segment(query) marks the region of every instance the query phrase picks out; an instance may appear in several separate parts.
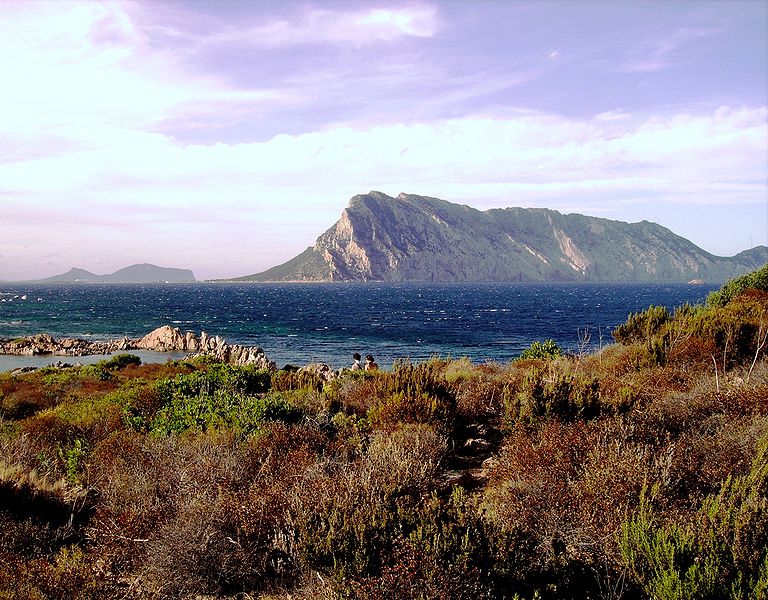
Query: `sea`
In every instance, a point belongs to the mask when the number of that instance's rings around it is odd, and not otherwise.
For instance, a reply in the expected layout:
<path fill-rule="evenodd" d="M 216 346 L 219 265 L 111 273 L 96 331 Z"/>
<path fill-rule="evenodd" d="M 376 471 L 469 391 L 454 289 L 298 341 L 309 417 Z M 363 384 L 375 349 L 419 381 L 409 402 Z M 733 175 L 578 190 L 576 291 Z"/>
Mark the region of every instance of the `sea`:
<path fill-rule="evenodd" d="M 139 338 L 162 324 L 223 337 L 227 342 L 260 347 L 278 367 L 323 362 L 338 368 L 350 365 L 352 353 L 371 354 L 382 368 L 390 368 L 396 360 L 422 361 L 434 357 L 471 359 L 474 363 L 511 361 L 534 342 L 552 339 L 567 352 L 593 351 L 613 343 L 611 332 L 630 315 L 651 305 L 667 306 L 670 310 L 685 303 L 702 303 L 716 285 L 623 283 L 313 283 L 267 284 L 205 283 L 140 285 L 128 284 L 40 284 L 0 283 L 0 338 L 14 338 L 45 332 L 56 338 L 69 337 L 97 340 L 127 337 Z M 0 356 L 0 372 L 24 366 L 40 366 L 58 361 L 92 363 L 105 357 L 30 357 Z M 140 352 L 143 362 L 164 362 L 184 354 Z"/>

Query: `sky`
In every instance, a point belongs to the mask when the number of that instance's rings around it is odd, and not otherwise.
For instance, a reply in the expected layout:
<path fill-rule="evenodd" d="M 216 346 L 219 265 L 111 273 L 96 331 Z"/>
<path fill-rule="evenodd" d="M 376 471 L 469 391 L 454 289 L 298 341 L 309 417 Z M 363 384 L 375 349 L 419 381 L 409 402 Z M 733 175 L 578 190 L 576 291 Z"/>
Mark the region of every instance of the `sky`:
<path fill-rule="evenodd" d="M 192 269 L 198 279 L 233 277 L 259 272 L 296 256 L 337 220 L 353 195 L 374 191 L 432 196 L 477 208 L 540 207 L 630 222 L 653 220 L 716 255 L 727 256 L 768 241 L 768 4 L 762 0 L 576 1 L 468 0 L 377 2 L 203 0 L 73 1 L 0 0 L 0 280 L 40 279 L 78 267 L 103 275 L 137 262 Z"/>

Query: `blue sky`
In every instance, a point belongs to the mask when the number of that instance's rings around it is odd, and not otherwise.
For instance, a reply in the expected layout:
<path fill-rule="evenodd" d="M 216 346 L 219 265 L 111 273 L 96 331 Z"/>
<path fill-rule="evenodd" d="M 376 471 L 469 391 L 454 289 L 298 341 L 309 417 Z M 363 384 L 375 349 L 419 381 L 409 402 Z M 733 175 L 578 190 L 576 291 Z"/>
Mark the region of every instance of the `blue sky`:
<path fill-rule="evenodd" d="M 371 190 L 428 195 L 476 207 L 537 206 L 627 221 L 654 220 L 716 255 L 730 255 L 768 240 L 768 6 L 762 1 L 555 1 L 321 2 L 220 1 L 48 2 L 4 0 L 0 5 L 0 137 L 0 280 L 46 277 L 76 266 L 103 274 L 140 261 L 193 269 L 198 278 L 230 277 L 261 271 L 295 256 L 338 219 L 351 196 Z"/>

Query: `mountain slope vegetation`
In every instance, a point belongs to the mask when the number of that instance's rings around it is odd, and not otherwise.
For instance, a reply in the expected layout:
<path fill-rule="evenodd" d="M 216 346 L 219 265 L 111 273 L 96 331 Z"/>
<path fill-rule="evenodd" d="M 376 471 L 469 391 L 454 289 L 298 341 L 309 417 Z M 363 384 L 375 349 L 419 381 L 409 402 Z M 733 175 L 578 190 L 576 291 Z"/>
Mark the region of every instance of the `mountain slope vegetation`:
<path fill-rule="evenodd" d="M 729 258 L 714 256 L 659 225 L 645 221 L 633 224 L 544 209 L 511 208 L 482 211 L 430 197 L 402 194 L 395 198 L 374 191 L 353 197 L 337 223 L 319 237 L 314 245 L 290 261 L 262 273 L 238 278 L 242 281 L 605 281 L 684 282 L 695 280 L 721 282 L 758 268 L 768 260 L 768 247 L 758 247 Z"/>

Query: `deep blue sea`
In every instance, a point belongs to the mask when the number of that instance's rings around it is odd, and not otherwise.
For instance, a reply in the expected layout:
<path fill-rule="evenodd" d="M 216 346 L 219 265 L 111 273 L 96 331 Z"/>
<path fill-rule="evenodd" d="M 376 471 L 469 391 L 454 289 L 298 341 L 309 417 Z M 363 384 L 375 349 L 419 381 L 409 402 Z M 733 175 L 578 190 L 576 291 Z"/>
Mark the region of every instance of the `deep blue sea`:
<path fill-rule="evenodd" d="M 18 337 L 43 332 L 59 337 L 102 339 L 121 337 L 139 338 L 160 325 L 170 324 L 181 329 L 221 336 L 231 343 L 260 346 L 277 365 L 327 362 L 337 368 L 350 364 L 352 353 L 373 354 L 381 367 L 390 366 L 396 358 L 423 360 L 436 356 L 457 358 L 466 356 L 477 362 L 508 362 L 536 340 L 554 339 L 565 350 L 576 351 L 586 329 L 590 335 L 590 350 L 612 342 L 611 331 L 630 314 L 654 304 L 673 308 L 684 303 L 701 303 L 715 286 L 675 284 L 557 284 L 551 283 L 473 284 L 401 283 L 229 284 L 196 283 L 192 284 L 122 285 L 97 284 L 77 285 L 0 284 L 0 338 Z M 25 359 L 0 357 L 0 370 L 12 369 Z"/>

